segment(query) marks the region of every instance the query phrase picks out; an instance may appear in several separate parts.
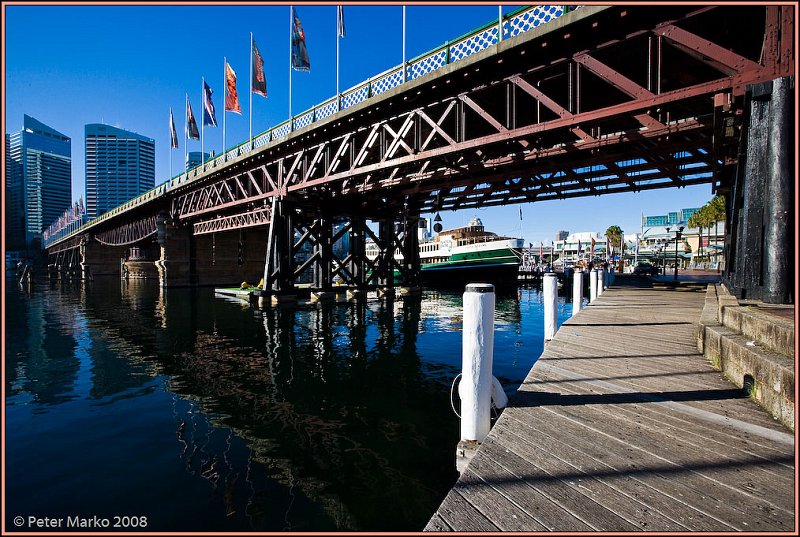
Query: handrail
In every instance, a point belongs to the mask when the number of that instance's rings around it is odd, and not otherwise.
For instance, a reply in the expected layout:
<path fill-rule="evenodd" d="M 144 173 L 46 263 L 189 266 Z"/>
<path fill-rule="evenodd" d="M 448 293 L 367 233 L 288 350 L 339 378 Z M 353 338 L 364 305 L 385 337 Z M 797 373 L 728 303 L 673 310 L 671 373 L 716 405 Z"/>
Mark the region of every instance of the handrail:
<path fill-rule="evenodd" d="M 473 52 L 468 50 L 458 57 L 453 58 L 451 50 L 470 41 L 489 29 L 498 26 L 499 21 L 495 19 L 460 36 L 400 64 L 371 77 L 324 101 L 286 120 L 227 150 L 223 148 L 220 154 L 210 157 L 194 167 L 177 174 L 144 193 L 84 224 L 68 236 L 76 233 L 85 226 L 93 225 L 151 199 L 161 196 L 176 185 L 181 185 L 183 177 L 188 183 L 190 172 L 194 179 L 209 166 L 213 169 L 227 161 L 229 153 L 233 159 L 243 154 L 242 148 L 255 148 L 256 141 L 267 134 L 266 144 L 289 134 L 295 130 L 295 123 L 311 114 L 310 120 L 302 128 L 318 121 L 317 111 L 337 101 L 337 112 L 351 107 L 387 90 L 403 84 L 403 77 L 393 86 L 382 89 L 377 94 L 373 89 L 374 83 L 391 77 L 406 70 L 410 75 L 405 78 L 407 82 L 439 69 L 441 66 L 456 62 L 487 47 L 498 43 L 499 39 Z M 560 17 L 568 11 L 568 6 L 560 5 L 537 5 L 535 6 L 522 6 L 507 13 L 502 16 L 502 28 L 521 14 L 538 10 L 552 12 L 552 19 Z M 428 71 L 412 76 L 414 67 L 444 51 L 445 57 L 442 65 L 432 67 Z M 363 98 L 345 107 L 346 99 L 365 90 L 366 94 Z M 55 242 L 50 237 L 46 242 L 46 247 Z M 160 187 L 165 187 L 157 193 L 152 192 Z M 517 33 L 528 32 L 529 28 Z M 425 67 L 419 67 L 424 71 Z"/>

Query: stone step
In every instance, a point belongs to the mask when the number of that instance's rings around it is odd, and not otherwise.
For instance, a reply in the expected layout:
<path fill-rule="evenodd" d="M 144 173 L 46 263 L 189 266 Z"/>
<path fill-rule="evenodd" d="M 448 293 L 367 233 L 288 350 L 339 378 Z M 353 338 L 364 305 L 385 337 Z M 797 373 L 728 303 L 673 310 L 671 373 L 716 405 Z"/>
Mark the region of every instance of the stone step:
<path fill-rule="evenodd" d="M 704 336 L 704 355 L 714 366 L 718 368 L 736 385 L 744 389 L 776 419 L 789 429 L 794 430 L 794 398 L 795 384 L 794 359 L 785 355 L 774 352 L 768 348 L 745 337 L 730 327 L 709 325 L 703 328 Z"/>
<path fill-rule="evenodd" d="M 722 315 L 721 324 L 739 333 L 748 340 L 753 341 L 758 345 L 767 348 L 772 351 L 794 359 L 794 325 L 792 320 L 760 311 L 761 307 L 753 305 L 741 305 L 735 306 L 729 305 L 722 308 Z"/>

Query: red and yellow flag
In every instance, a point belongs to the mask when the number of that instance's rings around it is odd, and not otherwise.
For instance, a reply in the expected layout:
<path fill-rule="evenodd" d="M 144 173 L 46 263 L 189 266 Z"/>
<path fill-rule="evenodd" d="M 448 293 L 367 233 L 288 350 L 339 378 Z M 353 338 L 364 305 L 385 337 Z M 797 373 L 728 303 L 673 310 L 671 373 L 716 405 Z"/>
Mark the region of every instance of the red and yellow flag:
<path fill-rule="evenodd" d="M 227 89 L 225 99 L 225 110 L 241 114 L 241 109 L 236 88 L 236 75 L 230 65 L 226 61 L 226 83 Z"/>

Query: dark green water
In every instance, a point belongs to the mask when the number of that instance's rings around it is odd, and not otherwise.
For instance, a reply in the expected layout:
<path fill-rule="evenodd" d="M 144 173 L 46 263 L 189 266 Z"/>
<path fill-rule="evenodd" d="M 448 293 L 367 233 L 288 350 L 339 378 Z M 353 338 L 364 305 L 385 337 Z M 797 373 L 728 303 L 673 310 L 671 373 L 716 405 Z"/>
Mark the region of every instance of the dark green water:
<path fill-rule="evenodd" d="M 10 279 L 6 297 L 6 527 L 11 530 L 32 530 L 29 517 L 61 519 L 61 532 L 76 516 L 106 518 L 112 531 L 404 531 L 421 531 L 455 480 L 454 454 L 460 428 L 449 402 L 452 379 L 461 371 L 461 294 L 426 291 L 421 298 L 383 302 L 375 300 L 301 308 L 275 308 L 262 311 L 237 301 L 215 297 L 212 289 L 159 289 L 154 283 L 95 281 L 88 288 L 36 286 L 32 292 L 20 291 Z M 494 373 L 511 394 L 522 381 L 542 349 L 543 316 L 539 291 L 530 288 L 497 298 Z M 559 319 L 567 319 L 572 307 L 559 298 Z"/>

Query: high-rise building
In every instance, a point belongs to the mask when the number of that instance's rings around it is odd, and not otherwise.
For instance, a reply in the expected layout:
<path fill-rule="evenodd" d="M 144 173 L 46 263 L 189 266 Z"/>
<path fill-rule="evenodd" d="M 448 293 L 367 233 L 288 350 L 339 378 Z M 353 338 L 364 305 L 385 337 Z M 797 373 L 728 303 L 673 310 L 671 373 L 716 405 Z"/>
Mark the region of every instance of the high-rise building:
<path fill-rule="evenodd" d="M 685 208 L 678 211 L 672 211 L 662 215 L 642 215 L 642 227 L 665 226 L 675 225 L 682 222 L 685 224 L 689 219 L 699 208 Z"/>
<path fill-rule="evenodd" d="M 71 205 L 71 139 L 28 115 L 24 115 L 22 131 L 6 135 L 6 250 L 20 250 L 40 247 L 42 231 L 52 223 Z"/>
<path fill-rule="evenodd" d="M 556 236 L 555 240 L 557 241 L 561 241 L 565 240 L 569 236 L 569 232 L 565 230 L 560 230 L 556 232 Z"/>
<path fill-rule="evenodd" d="M 87 213 L 92 219 L 155 187 L 155 140 L 105 124 L 87 124 L 85 128 L 85 184 Z"/>
<path fill-rule="evenodd" d="M 186 160 L 186 169 L 187 171 L 201 164 L 205 160 L 207 160 L 211 157 L 209 152 L 202 153 L 198 151 L 191 151 L 187 153 Z"/>

